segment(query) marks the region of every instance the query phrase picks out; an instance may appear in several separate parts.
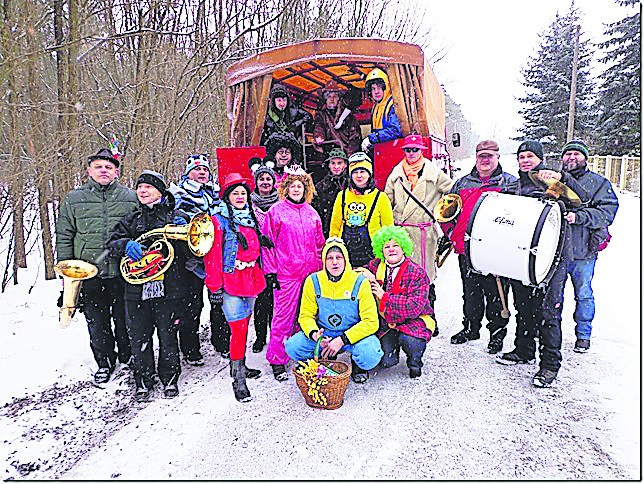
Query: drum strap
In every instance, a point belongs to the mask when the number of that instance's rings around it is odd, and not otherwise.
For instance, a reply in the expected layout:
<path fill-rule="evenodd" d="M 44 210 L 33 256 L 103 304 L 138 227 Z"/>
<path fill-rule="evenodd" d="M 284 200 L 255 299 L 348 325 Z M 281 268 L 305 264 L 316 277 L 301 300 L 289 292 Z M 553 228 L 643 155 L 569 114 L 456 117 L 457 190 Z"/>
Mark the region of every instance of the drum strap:
<path fill-rule="evenodd" d="M 424 222 L 422 223 L 397 223 L 395 224 L 404 227 L 415 227 L 420 230 L 421 240 L 421 267 L 427 272 L 427 255 L 426 251 L 427 235 L 427 230 L 434 225 L 432 222 Z"/>

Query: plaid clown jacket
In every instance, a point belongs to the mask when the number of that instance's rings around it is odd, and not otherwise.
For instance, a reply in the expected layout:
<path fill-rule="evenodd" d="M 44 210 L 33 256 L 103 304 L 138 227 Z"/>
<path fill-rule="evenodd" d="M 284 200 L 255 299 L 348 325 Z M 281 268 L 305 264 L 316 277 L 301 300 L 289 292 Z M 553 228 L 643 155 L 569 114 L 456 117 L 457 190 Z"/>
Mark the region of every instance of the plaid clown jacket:
<path fill-rule="evenodd" d="M 388 331 L 393 330 L 415 337 L 429 341 L 435 328 L 434 312 L 428 300 L 430 280 L 425 271 L 417 264 L 406 258 L 396 276 L 391 289 L 385 293 L 378 305 L 380 326 L 376 336 L 380 337 Z M 382 286 L 385 276 L 385 263 L 379 259 L 373 259 L 368 266 L 368 270 L 376 275 L 376 279 Z"/>

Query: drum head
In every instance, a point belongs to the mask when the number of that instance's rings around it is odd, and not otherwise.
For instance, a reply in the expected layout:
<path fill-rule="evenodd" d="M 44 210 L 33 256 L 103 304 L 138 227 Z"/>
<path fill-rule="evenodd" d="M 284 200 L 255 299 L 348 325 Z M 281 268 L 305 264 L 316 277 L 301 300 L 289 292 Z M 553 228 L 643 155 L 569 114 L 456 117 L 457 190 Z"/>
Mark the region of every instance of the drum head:
<path fill-rule="evenodd" d="M 558 203 L 547 203 L 536 226 L 531 246 L 529 261 L 529 271 L 530 281 L 532 285 L 540 285 L 548 280 L 555 267 L 554 264 L 559 252 L 561 248 L 560 240 L 562 237 L 562 214 L 561 209 Z"/>

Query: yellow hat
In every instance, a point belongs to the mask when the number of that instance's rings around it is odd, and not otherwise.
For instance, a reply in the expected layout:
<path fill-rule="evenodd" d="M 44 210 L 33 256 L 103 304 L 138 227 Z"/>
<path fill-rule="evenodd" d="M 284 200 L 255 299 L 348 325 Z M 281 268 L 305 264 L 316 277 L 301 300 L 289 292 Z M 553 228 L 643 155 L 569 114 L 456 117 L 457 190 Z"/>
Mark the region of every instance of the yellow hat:
<path fill-rule="evenodd" d="M 350 156 L 348 160 L 349 164 L 349 173 L 351 173 L 357 169 L 363 169 L 369 172 L 371 176 L 373 173 L 373 168 L 371 160 L 368 155 L 363 152 L 356 152 Z"/>

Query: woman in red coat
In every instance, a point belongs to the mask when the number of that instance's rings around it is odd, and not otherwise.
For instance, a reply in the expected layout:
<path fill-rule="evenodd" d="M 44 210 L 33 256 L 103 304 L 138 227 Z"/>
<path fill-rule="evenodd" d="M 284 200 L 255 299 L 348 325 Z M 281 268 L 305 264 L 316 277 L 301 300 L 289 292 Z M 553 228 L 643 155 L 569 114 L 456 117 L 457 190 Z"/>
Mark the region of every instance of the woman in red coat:
<path fill-rule="evenodd" d="M 222 203 L 212 219 L 215 227 L 214 242 L 212 249 L 204 258 L 206 275 L 205 283 L 208 288 L 211 301 L 215 303 L 223 301 L 222 308 L 231 330 L 230 347 L 230 363 L 234 394 L 239 402 L 251 401 L 251 396 L 246 384 L 246 378 L 258 378 L 261 374 L 260 370 L 248 369 L 245 364 L 245 355 L 248 325 L 257 295 L 263 291 L 266 285 L 260 262 L 260 241 L 266 243 L 266 238 L 260 235 L 258 225 L 249 198 L 250 188 L 247 180 L 237 173 L 227 175 L 222 187 Z"/>

